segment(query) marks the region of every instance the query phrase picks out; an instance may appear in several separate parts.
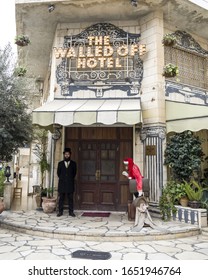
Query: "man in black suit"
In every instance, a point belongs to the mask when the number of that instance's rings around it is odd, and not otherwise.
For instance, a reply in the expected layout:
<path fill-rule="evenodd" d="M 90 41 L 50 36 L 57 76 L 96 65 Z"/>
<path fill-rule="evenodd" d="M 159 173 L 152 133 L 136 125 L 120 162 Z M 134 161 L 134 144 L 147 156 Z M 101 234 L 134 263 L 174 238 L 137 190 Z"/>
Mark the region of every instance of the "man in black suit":
<path fill-rule="evenodd" d="M 64 160 L 60 161 L 58 164 L 57 174 L 59 179 L 58 184 L 59 203 L 58 207 L 59 211 L 57 215 L 59 217 L 63 215 L 64 201 L 65 195 L 67 196 L 68 202 L 69 215 L 73 217 L 75 217 L 73 205 L 73 197 L 75 189 L 75 185 L 74 181 L 77 171 L 77 166 L 75 161 L 71 160 L 71 149 L 66 147 L 63 153 L 64 155 Z"/>

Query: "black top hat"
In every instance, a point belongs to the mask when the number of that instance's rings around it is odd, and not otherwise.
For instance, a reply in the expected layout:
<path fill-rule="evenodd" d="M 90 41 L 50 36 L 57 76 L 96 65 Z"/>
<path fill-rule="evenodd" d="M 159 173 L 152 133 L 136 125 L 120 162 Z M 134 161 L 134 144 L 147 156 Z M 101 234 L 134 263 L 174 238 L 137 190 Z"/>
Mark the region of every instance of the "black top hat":
<path fill-rule="evenodd" d="M 71 149 L 69 148 L 65 148 L 63 152 L 64 153 L 69 152 L 67 153 L 71 153 Z"/>

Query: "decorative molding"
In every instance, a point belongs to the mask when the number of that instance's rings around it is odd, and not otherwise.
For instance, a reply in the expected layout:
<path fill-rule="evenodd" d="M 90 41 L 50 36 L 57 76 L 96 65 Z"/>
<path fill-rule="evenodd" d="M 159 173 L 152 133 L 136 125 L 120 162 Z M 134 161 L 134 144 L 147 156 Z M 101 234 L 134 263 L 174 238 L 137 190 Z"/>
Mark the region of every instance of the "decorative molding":
<path fill-rule="evenodd" d="M 208 91 L 198 89 L 197 87 L 189 86 L 182 84 L 181 84 L 174 82 L 166 81 L 165 86 L 165 95 L 167 100 L 171 100 L 178 101 L 186 103 L 198 104 L 207 105 L 208 103 Z M 194 99 L 194 102 L 192 102 L 192 99 Z M 177 97 L 178 95 L 178 99 Z M 198 99 L 198 103 L 197 101 Z"/>
<path fill-rule="evenodd" d="M 80 33 L 76 35 L 70 36 L 65 36 L 64 39 L 64 46 L 66 47 L 70 46 L 71 40 L 73 41 L 71 42 L 77 42 L 77 40 L 83 41 L 82 42 L 86 41 L 86 40 L 88 36 L 104 36 L 109 35 L 112 39 L 116 40 L 114 39 L 126 38 L 127 33 L 129 42 L 133 43 L 134 42 L 138 42 L 141 35 L 141 34 L 128 33 L 121 29 L 110 23 L 98 23 L 90 26 Z"/>
<path fill-rule="evenodd" d="M 176 45 L 174 46 L 178 46 L 182 48 L 186 51 L 189 51 L 194 52 L 200 54 L 204 56 L 208 56 L 208 51 L 202 48 L 199 44 L 191 35 L 184 31 L 183 31 L 178 30 L 173 33 L 176 37 Z"/>
<path fill-rule="evenodd" d="M 157 137 L 161 139 L 162 140 L 164 140 L 166 137 L 166 128 L 162 126 L 152 126 L 150 127 L 144 127 L 142 128 L 140 137 L 142 141 L 146 140 L 146 138 L 151 137 Z"/>

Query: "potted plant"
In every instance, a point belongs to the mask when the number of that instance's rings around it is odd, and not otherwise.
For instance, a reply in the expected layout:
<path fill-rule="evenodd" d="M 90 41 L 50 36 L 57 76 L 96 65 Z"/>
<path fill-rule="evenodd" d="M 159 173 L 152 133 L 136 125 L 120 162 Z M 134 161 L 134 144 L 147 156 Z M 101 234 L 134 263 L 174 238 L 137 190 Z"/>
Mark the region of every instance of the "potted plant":
<path fill-rule="evenodd" d="M 27 71 L 27 69 L 25 67 L 21 66 L 19 68 L 18 66 L 15 70 L 15 74 L 18 76 L 25 76 L 25 75 Z"/>
<path fill-rule="evenodd" d="M 180 204 L 181 206 L 186 207 L 188 206 L 189 201 L 186 191 L 185 184 L 183 183 L 177 183 L 176 192 L 176 198 Z"/>
<path fill-rule="evenodd" d="M 30 44 L 30 40 L 28 36 L 26 35 L 19 35 L 15 37 L 15 44 L 17 44 L 19 46 L 28 46 L 26 45 Z"/>
<path fill-rule="evenodd" d="M 46 175 L 46 172 L 50 170 L 50 164 L 48 163 L 47 154 L 47 142 L 48 138 L 47 137 L 48 133 L 47 130 L 43 129 L 35 129 L 33 133 L 33 137 L 37 142 L 34 149 L 33 150 L 34 154 L 37 156 L 40 169 L 41 177 L 40 189 L 40 193 L 36 195 L 36 202 L 39 207 L 43 206 L 42 205 L 42 198 L 45 196 L 47 196 L 47 190 L 48 189 L 44 188 L 44 184 Z"/>
<path fill-rule="evenodd" d="M 168 64 L 164 66 L 163 70 L 163 74 L 162 75 L 166 77 L 174 77 L 178 75 L 179 71 L 177 66 L 171 63 L 168 63 Z"/>
<path fill-rule="evenodd" d="M 53 188 L 48 188 L 46 189 L 47 193 L 47 196 L 42 197 L 43 202 L 42 203 L 43 212 L 46 213 L 51 213 L 55 211 L 56 207 L 56 200 L 58 200 L 54 197 L 53 196 Z"/>
<path fill-rule="evenodd" d="M 201 167 L 201 163 L 203 160 L 204 154 L 202 148 L 202 143 L 200 139 L 190 131 L 183 131 L 185 132 L 175 134 L 170 137 L 167 142 L 166 147 L 164 154 L 165 159 L 164 164 L 167 165 L 170 170 L 172 178 L 176 181 L 180 183 L 184 183 L 184 180 L 190 182 L 192 175 L 193 177 L 193 172 L 200 173 Z"/>
<path fill-rule="evenodd" d="M 189 199 L 189 206 L 192 208 L 200 208 L 201 204 L 201 202 L 203 195 L 203 188 L 199 183 L 194 180 L 193 180 L 189 183 L 185 181 L 184 183 L 186 192 L 186 193 Z"/>
<path fill-rule="evenodd" d="M 164 36 L 162 42 L 163 45 L 166 46 L 173 46 L 176 42 L 176 36 L 172 33 L 173 34 L 169 33 L 165 35 Z"/>
<path fill-rule="evenodd" d="M 177 183 L 174 181 L 170 181 L 163 187 L 162 191 L 162 195 L 160 196 L 159 203 L 159 208 L 160 210 L 162 215 L 162 219 L 166 221 L 170 220 L 172 214 L 174 214 L 178 211 L 177 210 L 175 206 L 176 202 L 177 199 L 176 194 Z"/>

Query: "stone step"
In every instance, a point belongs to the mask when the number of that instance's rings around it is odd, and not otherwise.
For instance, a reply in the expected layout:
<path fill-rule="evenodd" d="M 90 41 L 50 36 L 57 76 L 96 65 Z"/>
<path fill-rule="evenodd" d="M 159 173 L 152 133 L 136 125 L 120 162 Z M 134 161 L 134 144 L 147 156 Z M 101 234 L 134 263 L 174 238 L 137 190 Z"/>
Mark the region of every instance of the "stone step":
<path fill-rule="evenodd" d="M 158 204 L 154 203 L 149 203 L 149 205 L 148 210 L 151 216 L 152 217 L 161 219 L 162 217 L 161 212 L 159 208 Z"/>
<path fill-rule="evenodd" d="M 203 228 L 201 229 L 201 233 L 202 235 L 207 237 L 208 239 L 208 227 Z"/>

